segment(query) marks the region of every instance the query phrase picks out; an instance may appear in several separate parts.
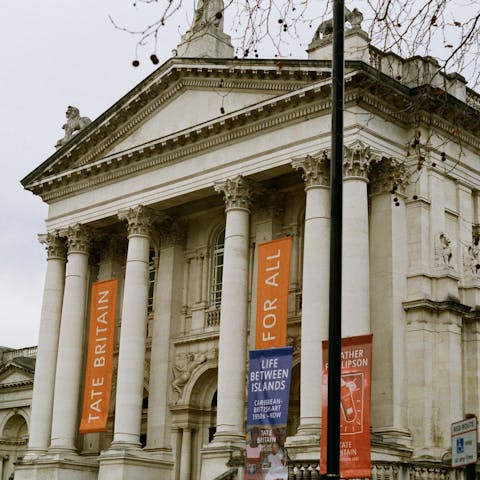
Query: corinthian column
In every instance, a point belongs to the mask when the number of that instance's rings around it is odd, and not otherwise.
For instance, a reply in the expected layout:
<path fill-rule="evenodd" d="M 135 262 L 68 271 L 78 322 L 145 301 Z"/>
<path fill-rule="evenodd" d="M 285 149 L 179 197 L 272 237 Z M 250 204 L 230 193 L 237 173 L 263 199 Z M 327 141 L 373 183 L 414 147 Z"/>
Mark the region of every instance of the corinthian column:
<path fill-rule="evenodd" d="M 65 233 L 68 247 L 68 260 L 66 268 L 65 283 L 60 329 L 58 352 L 56 369 L 51 440 L 51 449 L 63 451 L 76 451 L 75 447 L 78 423 L 79 392 L 81 380 L 83 345 L 85 326 L 85 312 L 88 264 L 88 254 L 90 246 L 90 234 L 86 227 L 78 224 L 67 229 Z"/>
<path fill-rule="evenodd" d="M 118 364 L 115 417 L 114 436 L 112 447 L 131 448 L 140 447 L 140 437 L 142 406 L 144 382 L 144 367 L 146 342 L 148 287 L 148 273 L 150 242 L 150 231 L 154 218 L 151 211 L 141 206 L 119 213 L 119 219 L 128 221 L 128 247 L 125 277 Z"/>
<path fill-rule="evenodd" d="M 226 220 L 220 325 L 218 382 L 217 427 L 214 442 L 226 443 L 230 442 L 239 443 L 244 442 L 244 411 L 245 403 L 247 319 L 248 315 L 248 268 L 250 204 L 252 193 L 252 186 L 242 176 L 215 184 L 215 190 L 224 194 L 226 209 Z"/>
<path fill-rule="evenodd" d="M 171 450 L 170 431 L 167 427 L 169 418 L 168 399 L 171 381 L 170 362 L 170 336 L 172 321 L 181 317 L 183 280 L 184 268 L 184 247 L 186 228 L 178 221 L 169 221 L 161 225 L 160 231 L 161 236 L 160 260 L 158 269 L 154 310 L 151 355 L 151 370 L 149 388 L 149 404 L 147 430 L 147 449 Z"/>
<path fill-rule="evenodd" d="M 322 363 L 322 341 L 328 339 L 329 295 L 330 205 L 329 172 L 329 160 L 325 153 L 293 160 L 292 164 L 293 168 L 302 170 L 306 193 L 302 295 L 301 346 L 301 375 L 300 422 L 296 440 L 314 440 L 317 444 L 320 430 L 322 388 L 320 371 Z"/>
<path fill-rule="evenodd" d="M 57 232 L 39 236 L 40 243 L 45 244 L 48 256 L 40 324 L 38 347 L 36 360 L 35 379 L 33 389 L 28 454 L 32 456 L 46 452 L 50 443 L 53 404 L 59 335 L 65 279 L 66 250 L 64 241 Z"/>
<path fill-rule="evenodd" d="M 369 229 L 367 188 L 368 180 L 368 171 L 372 157 L 370 149 L 361 142 L 357 141 L 344 149 L 344 175 L 343 198 L 343 248 L 342 271 L 342 336 L 355 336 L 370 333 L 370 278 L 369 255 Z"/>

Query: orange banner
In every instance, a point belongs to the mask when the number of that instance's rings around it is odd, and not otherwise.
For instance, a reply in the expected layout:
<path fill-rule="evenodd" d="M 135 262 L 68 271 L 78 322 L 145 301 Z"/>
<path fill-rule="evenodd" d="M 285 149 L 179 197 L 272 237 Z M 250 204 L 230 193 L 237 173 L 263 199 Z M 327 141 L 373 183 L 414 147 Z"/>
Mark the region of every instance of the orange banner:
<path fill-rule="evenodd" d="M 117 279 L 112 279 L 107 281 L 97 282 L 92 285 L 89 336 L 84 395 L 84 399 L 80 429 L 80 433 L 100 432 L 107 430 L 107 420 L 110 400 L 113 365 L 113 358 L 117 289 Z"/>
<path fill-rule="evenodd" d="M 286 343 L 288 307 L 288 294 L 291 247 L 291 237 L 283 237 L 283 238 L 259 244 L 258 249 L 257 305 L 256 326 L 256 338 L 255 349 L 284 347 Z"/>
<path fill-rule="evenodd" d="M 371 372 L 372 335 L 342 338 L 341 357 L 340 419 L 340 478 L 366 478 L 371 476 L 370 435 Z M 327 421 L 328 377 L 328 341 L 323 341 L 322 346 L 323 350 L 322 391 L 322 421 L 320 474 L 326 473 Z"/>

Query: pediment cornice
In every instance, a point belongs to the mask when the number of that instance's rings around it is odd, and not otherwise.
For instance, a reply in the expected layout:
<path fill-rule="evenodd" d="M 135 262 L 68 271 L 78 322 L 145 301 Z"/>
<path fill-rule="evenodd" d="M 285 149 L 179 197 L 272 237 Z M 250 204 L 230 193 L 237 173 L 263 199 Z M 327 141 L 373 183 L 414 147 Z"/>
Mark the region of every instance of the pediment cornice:
<path fill-rule="evenodd" d="M 238 60 L 192 59 L 173 58 L 168 61 L 122 98 L 108 110 L 82 130 L 38 167 L 21 181 L 24 186 L 28 185 L 33 179 L 52 174 L 78 163 L 85 164 L 97 158 L 109 148 L 139 125 L 151 114 L 186 88 L 217 88 L 221 78 L 225 88 L 240 91 L 266 91 L 278 94 L 295 90 L 313 81 L 329 76 L 329 62 L 321 61 Z"/>
<path fill-rule="evenodd" d="M 115 130 L 82 155 L 69 150 L 65 144 L 65 153 L 36 175 L 34 171 L 21 182 L 25 188 L 40 196 L 48 202 L 149 169 L 174 162 L 250 135 L 328 113 L 331 108 L 329 78 L 302 84 L 293 70 L 286 72 L 291 81 L 287 88 L 283 82 L 271 80 L 274 70 L 266 68 L 259 76 L 259 68 L 238 72 L 232 67 L 235 78 L 225 77 L 227 69 L 224 64 L 215 69 L 203 65 L 199 68 L 182 65 L 184 77 L 178 78 L 178 70 L 174 75 L 177 80 L 159 94 L 150 93 L 150 102 L 135 111 Z M 101 156 L 104 151 L 146 119 L 153 112 L 184 88 L 204 88 L 215 85 L 221 77 L 229 89 L 245 83 L 242 88 L 257 88 L 260 84 L 269 89 L 277 88 L 280 94 L 273 98 L 133 148 L 107 156 Z M 418 92 L 408 88 L 361 62 L 349 62 L 345 98 L 346 104 L 357 104 L 406 126 L 412 124 L 411 104 Z M 453 126 L 445 112 L 448 106 L 444 100 L 440 105 L 429 104 L 429 111 L 418 110 L 414 112 L 416 122 L 423 120 L 449 136 Z M 453 99 L 450 106 L 452 111 L 462 109 L 465 116 L 464 124 L 472 128 L 457 129 L 456 138 L 480 151 L 479 124 L 472 121 L 473 116 L 466 104 L 457 105 Z M 319 78 L 328 77 L 324 62 L 319 62 L 317 74 Z M 126 115 L 129 109 L 126 105 L 118 115 Z M 309 78 L 314 76 L 306 67 L 303 71 Z M 213 71 L 206 76 L 205 69 Z M 442 115 L 435 115 L 437 109 Z"/>

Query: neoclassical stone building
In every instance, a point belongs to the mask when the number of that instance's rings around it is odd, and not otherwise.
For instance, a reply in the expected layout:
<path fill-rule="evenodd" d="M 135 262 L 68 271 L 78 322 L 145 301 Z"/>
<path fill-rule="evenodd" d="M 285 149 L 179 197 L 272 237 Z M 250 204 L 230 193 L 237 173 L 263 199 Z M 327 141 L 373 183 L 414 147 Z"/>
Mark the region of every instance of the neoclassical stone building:
<path fill-rule="evenodd" d="M 15 463 L 23 457 L 27 447 L 29 425 L 36 352 L 37 348 L 33 347 L 18 349 L 0 347 L 0 480 L 8 480 L 13 473 Z"/>
<path fill-rule="evenodd" d="M 242 478 L 241 456 L 245 438 L 247 350 L 253 348 L 256 296 L 256 255 L 258 243 L 288 235 L 293 239 L 289 294 L 288 340 L 295 349 L 287 443 L 292 469 L 318 464 L 321 417 L 321 342 L 328 337 L 328 284 L 330 209 L 329 170 L 331 135 L 331 38 L 317 31 L 305 60 L 237 59 L 220 22 L 196 23 L 178 46 L 177 54 L 93 122 L 81 121 L 77 111 L 70 109 L 65 134 L 54 154 L 22 180 L 22 185 L 50 205 L 45 234 L 40 236 L 47 249 L 47 266 L 27 455 L 18 463 L 15 479 L 115 480 L 136 478 L 172 480 Z M 479 410 L 480 208 L 480 98 L 459 75 L 442 75 L 432 58 L 402 58 L 372 47 L 357 15 L 350 18 L 346 34 L 346 87 L 344 179 L 343 336 L 373 333 L 372 426 L 372 475 L 375 479 L 418 478 L 440 479 L 457 474 L 450 469 L 450 423 Z M 112 395 L 107 432 L 79 435 L 79 418 L 82 405 L 90 286 L 93 282 L 113 278 L 119 281 Z"/>

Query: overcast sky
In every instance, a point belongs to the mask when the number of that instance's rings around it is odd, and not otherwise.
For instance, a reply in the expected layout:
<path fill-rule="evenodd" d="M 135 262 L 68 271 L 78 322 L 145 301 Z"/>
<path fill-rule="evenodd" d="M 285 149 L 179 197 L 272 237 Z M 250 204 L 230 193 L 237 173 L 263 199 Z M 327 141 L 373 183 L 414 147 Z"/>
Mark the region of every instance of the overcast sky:
<path fill-rule="evenodd" d="M 0 345 L 16 348 L 35 345 L 37 341 L 46 262 L 46 254 L 43 246 L 38 243 L 36 234 L 45 232 L 44 220 L 48 210 L 40 198 L 23 189 L 19 181 L 55 152 L 54 145 L 64 132 L 61 127 L 65 122 L 65 112 L 68 105 L 78 106 L 82 116 L 87 116 L 93 120 L 155 69 L 148 59 L 151 52 L 147 49 L 140 53 L 140 68 L 133 68 L 131 63 L 135 56 L 136 38 L 114 28 L 108 18 L 109 13 L 123 26 L 146 25 L 149 20 L 158 18 L 155 12 L 156 5 L 132 7 L 135 0 L 15 0 L 3 3 L 0 18 L 0 157 L 2 169 L 0 179 L 0 218 L 1 222 L 0 251 Z M 168 22 L 159 39 L 160 50 L 156 51 L 161 64 L 168 59 L 193 16 L 194 0 L 186 0 L 184 11 Z M 303 45 L 310 39 L 305 39 L 290 47 L 290 55 L 305 58 Z M 309 31 L 304 36 L 313 34 L 314 29 Z M 260 52 L 263 57 L 269 52 Z"/>
<path fill-rule="evenodd" d="M 61 127 L 65 121 L 65 110 L 68 105 L 78 106 L 82 115 L 94 119 L 154 70 L 146 53 L 142 53 L 142 65 L 136 69 L 130 66 L 135 54 L 135 40 L 132 36 L 114 29 L 108 19 L 108 13 L 113 14 L 121 22 L 126 22 L 132 14 L 132 2 L 125 0 L 15 0 L 11 2 L 3 2 L 0 17 L 0 123 L 1 198 L 0 205 L 1 232 L 0 237 L 0 345 L 16 348 L 37 344 L 40 313 L 46 264 L 46 254 L 43 246 L 38 243 L 37 234 L 45 231 L 44 221 L 48 211 L 40 198 L 23 189 L 19 181 L 54 152 L 54 144 L 64 133 Z M 161 42 L 163 51 L 157 52 L 162 64 L 178 42 L 177 26 L 182 19 L 178 18 L 163 35 Z"/>

